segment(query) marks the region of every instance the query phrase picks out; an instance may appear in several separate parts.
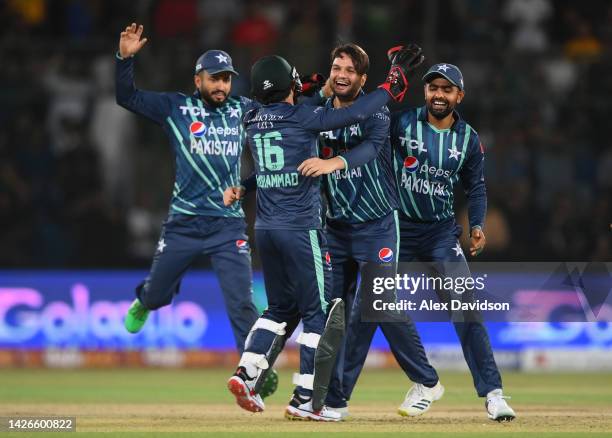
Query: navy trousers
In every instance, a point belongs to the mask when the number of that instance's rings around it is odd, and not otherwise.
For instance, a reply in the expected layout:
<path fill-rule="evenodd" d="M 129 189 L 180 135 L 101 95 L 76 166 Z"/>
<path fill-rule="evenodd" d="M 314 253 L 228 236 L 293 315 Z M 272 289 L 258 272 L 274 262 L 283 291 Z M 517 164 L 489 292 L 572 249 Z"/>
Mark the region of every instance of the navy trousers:
<path fill-rule="evenodd" d="M 220 283 L 237 348 L 242 354 L 245 340 L 251 327 L 258 317 L 258 313 L 253 303 L 252 294 L 252 280 L 251 259 L 245 221 L 241 218 L 232 218 L 173 214 L 165 221 L 153 260 L 149 275 L 136 289 L 136 296 L 147 309 L 154 310 L 170 304 L 179 290 L 182 278 L 186 271 L 199 256 L 209 256 L 214 270 Z"/>
<path fill-rule="evenodd" d="M 332 407 L 344 407 L 349 399 L 364 365 L 376 329 L 380 327 L 399 365 L 412 381 L 431 387 L 439 381 L 436 371 L 429 363 L 414 323 L 410 321 L 402 322 L 361 322 L 361 299 L 357 285 L 359 270 L 364 263 L 387 263 L 395 273 L 396 268 L 399 242 L 397 214 L 394 212 L 385 217 L 365 223 L 351 224 L 332 221 L 327 222 L 326 231 L 333 269 L 333 298 L 339 297 L 345 299 L 347 304 L 347 329 L 343 352 L 339 355 L 336 368 L 331 381 L 326 403 Z"/>
<path fill-rule="evenodd" d="M 453 219 L 435 223 L 424 223 L 414 222 L 400 215 L 400 262 L 442 262 L 435 265 L 443 268 L 446 261 L 454 271 L 452 275 L 459 273 L 464 276 L 469 276 L 470 272 L 458 239 L 462 231 Z M 470 321 L 453 323 L 461 344 L 464 356 L 473 378 L 475 389 L 480 397 L 486 396 L 488 392 L 498 388 L 502 388 L 501 376 L 496 365 L 486 327 L 481 321 L 471 319 Z M 443 299 L 444 295 L 439 292 L 438 296 Z M 439 272 L 440 275 L 447 275 L 447 272 Z"/>

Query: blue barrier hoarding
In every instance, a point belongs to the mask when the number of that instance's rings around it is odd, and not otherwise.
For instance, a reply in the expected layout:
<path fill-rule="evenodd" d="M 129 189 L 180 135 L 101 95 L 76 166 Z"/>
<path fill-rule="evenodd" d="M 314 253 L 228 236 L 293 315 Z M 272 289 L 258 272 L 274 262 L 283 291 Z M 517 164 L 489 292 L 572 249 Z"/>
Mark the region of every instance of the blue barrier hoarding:
<path fill-rule="evenodd" d="M 142 332 L 137 335 L 127 334 L 122 323 L 123 317 L 134 296 L 133 289 L 147 274 L 143 271 L 0 271 L 0 348 L 18 348 L 33 349 L 50 348 L 113 349 L 164 348 L 225 350 L 234 348 L 234 341 L 227 317 L 222 294 L 214 273 L 206 271 L 194 271 L 187 274 L 182 282 L 181 291 L 172 305 L 153 313 Z M 594 347 L 612 349 L 612 322 L 584 323 L 513 322 L 509 323 L 488 323 L 492 344 L 495 349 L 518 350 L 531 346 L 544 347 Z M 418 323 L 419 331 L 426 346 L 457 344 L 457 339 L 451 324 L 447 322 Z M 265 294 L 261 273 L 254 273 L 254 299 L 259 309 L 265 308 Z M 378 332 L 373 341 L 373 348 L 388 350 L 388 344 Z"/>

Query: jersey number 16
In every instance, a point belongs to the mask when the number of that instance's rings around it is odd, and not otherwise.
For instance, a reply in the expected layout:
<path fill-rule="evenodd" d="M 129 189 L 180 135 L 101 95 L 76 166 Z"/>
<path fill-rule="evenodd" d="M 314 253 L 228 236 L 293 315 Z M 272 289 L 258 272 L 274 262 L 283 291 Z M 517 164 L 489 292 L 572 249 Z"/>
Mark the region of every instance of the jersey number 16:
<path fill-rule="evenodd" d="M 283 169 L 284 165 L 284 151 L 278 144 L 282 139 L 281 133 L 277 131 L 274 131 L 263 134 L 259 133 L 252 136 L 255 143 L 260 170 L 263 171 L 266 169 L 270 171 L 278 171 Z"/>

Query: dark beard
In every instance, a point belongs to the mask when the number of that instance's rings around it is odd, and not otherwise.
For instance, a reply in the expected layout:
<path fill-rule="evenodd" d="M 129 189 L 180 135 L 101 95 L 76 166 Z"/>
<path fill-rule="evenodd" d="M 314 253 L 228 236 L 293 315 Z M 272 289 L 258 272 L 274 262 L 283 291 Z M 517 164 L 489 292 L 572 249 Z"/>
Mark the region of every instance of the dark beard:
<path fill-rule="evenodd" d="M 227 94 L 225 97 L 223 101 L 219 102 L 213 99 L 210 93 L 209 93 L 203 89 L 199 90 L 201 98 L 210 106 L 215 107 L 220 107 L 225 104 L 225 103 L 227 99 Z"/>
<path fill-rule="evenodd" d="M 334 92 L 335 97 L 341 102 L 351 102 L 355 100 L 359 94 L 361 87 L 357 87 L 356 89 L 351 89 L 348 93 L 340 95 Z"/>
<path fill-rule="evenodd" d="M 433 108 L 433 104 L 431 102 L 427 102 L 427 108 L 429 113 L 435 118 L 439 120 L 441 120 L 445 118 L 450 114 L 453 112 L 454 108 L 447 101 L 447 106 L 445 110 L 441 111 L 437 110 Z"/>

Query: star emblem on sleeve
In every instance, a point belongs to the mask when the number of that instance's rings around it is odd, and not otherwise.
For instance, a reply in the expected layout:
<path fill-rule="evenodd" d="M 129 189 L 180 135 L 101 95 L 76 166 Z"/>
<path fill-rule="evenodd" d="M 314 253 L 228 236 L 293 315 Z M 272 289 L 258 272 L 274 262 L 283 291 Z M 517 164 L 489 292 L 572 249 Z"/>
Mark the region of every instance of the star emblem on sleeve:
<path fill-rule="evenodd" d="M 455 251 L 455 254 L 458 258 L 458 256 L 463 255 L 463 252 L 461 247 L 458 241 L 456 244 L 456 246 L 451 250 Z"/>
<path fill-rule="evenodd" d="M 163 253 L 164 250 L 167 245 L 165 242 L 164 238 L 160 239 L 157 246 L 157 250 L 159 253 Z"/>
<path fill-rule="evenodd" d="M 350 131 L 350 136 L 358 136 L 359 134 L 359 126 L 357 125 L 353 125 L 349 127 Z"/>

